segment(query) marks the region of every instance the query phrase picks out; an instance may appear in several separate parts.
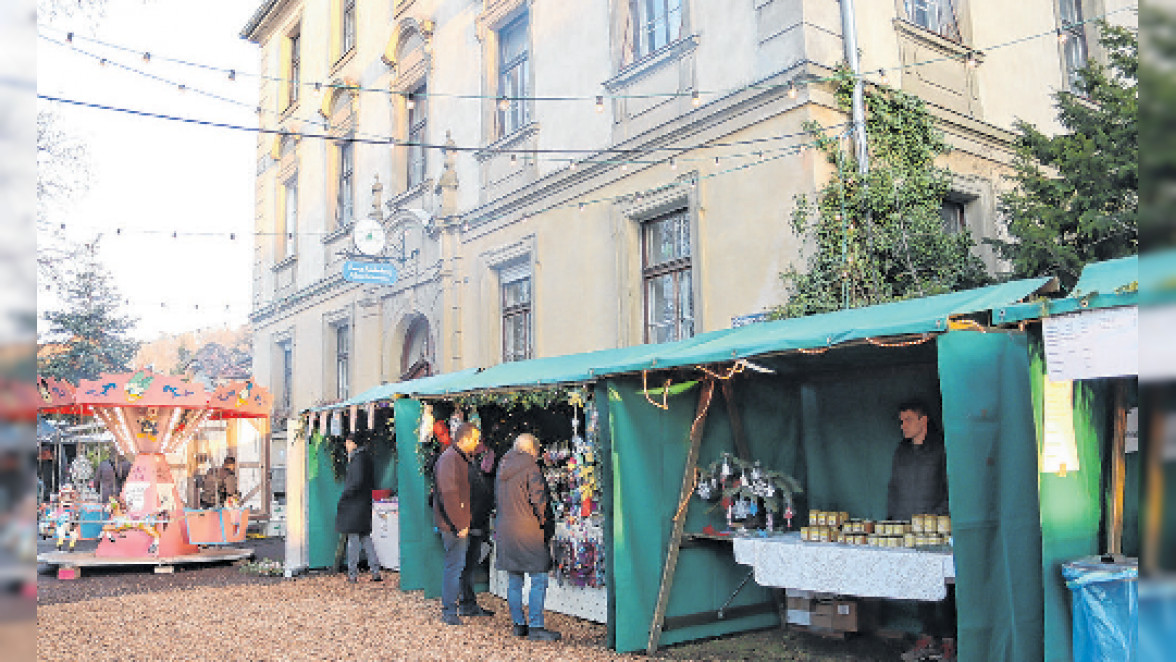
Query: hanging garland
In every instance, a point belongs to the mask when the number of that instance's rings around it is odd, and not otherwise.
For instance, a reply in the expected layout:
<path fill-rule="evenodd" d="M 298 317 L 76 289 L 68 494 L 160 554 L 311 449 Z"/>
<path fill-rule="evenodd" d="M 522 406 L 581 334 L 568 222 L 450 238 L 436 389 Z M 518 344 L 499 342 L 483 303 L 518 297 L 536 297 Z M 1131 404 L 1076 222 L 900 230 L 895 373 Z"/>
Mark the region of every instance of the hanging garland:
<path fill-rule="evenodd" d="M 563 402 L 576 406 L 583 406 L 588 397 L 588 390 L 586 386 L 558 387 L 543 389 L 534 389 L 505 392 L 478 392 L 466 395 L 455 396 L 453 400 L 463 408 L 474 408 L 492 404 L 507 409 L 521 408 L 526 409 L 548 409 L 554 404 Z"/>
<path fill-rule="evenodd" d="M 695 490 L 697 496 L 704 501 L 716 502 L 725 508 L 729 522 L 740 522 L 753 529 L 762 526 L 772 530 L 774 515 L 782 515 L 790 526 L 794 511 L 793 496 L 804 491 L 798 479 L 782 472 L 764 469 L 759 461 L 749 462 L 725 453 L 721 457 L 700 473 Z"/>

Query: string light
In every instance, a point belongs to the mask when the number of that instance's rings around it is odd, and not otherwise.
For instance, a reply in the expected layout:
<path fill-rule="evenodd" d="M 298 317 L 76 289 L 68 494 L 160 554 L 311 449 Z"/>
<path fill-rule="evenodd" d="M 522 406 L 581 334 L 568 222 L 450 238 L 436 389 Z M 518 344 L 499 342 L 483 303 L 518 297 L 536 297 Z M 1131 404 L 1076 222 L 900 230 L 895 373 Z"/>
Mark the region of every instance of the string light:
<path fill-rule="evenodd" d="M 145 63 L 149 63 L 151 60 L 151 56 L 150 52 L 144 52 L 142 56 L 142 58 Z"/>
<path fill-rule="evenodd" d="M 677 170 L 677 163 L 675 159 L 671 158 L 669 162 L 670 169 L 673 170 Z"/>
<path fill-rule="evenodd" d="M 578 206 L 579 211 L 582 213 L 586 210 L 586 203 L 582 202 L 580 202 Z"/>
<path fill-rule="evenodd" d="M 1064 44 L 1068 39 L 1068 32 L 1058 28 L 1057 31 L 1057 40 L 1060 44 Z"/>
<path fill-rule="evenodd" d="M 691 93 L 691 102 L 694 107 L 699 107 L 701 104 L 701 100 L 699 92 L 696 90 Z"/>
<path fill-rule="evenodd" d="M 792 99 L 796 99 L 798 95 L 798 91 L 796 86 L 794 82 L 790 81 L 788 85 L 787 92 L 788 98 Z"/>
<path fill-rule="evenodd" d="M 574 171 L 578 168 L 576 161 L 575 162 L 574 160 L 569 162 L 569 169 Z"/>
<path fill-rule="evenodd" d="M 878 71 L 880 79 L 882 85 L 889 85 L 889 78 L 886 70 L 881 67 Z"/>
<path fill-rule="evenodd" d="M 597 113 L 602 113 L 604 110 L 604 100 L 602 95 L 597 95 L 595 103 L 595 109 Z"/>
<path fill-rule="evenodd" d="M 231 81 L 235 81 L 236 79 L 236 71 L 232 69 L 231 68 L 228 72 L 228 80 Z"/>
<path fill-rule="evenodd" d="M 415 109 L 416 102 L 412 93 L 406 94 L 406 99 L 405 104 L 407 109 L 411 110 Z"/>
<path fill-rule="evenodd" d="M 67 33 L 66 38 L 66 42 L 71 45 L 72 45 L 74 40 L 74 33 L 71 31 Z"/>
<path fill-rule="evenodd" d="M 106 58 L 101 58 L 99 62 L 100 66 L 106 66 L 108 62 Z"/>
<path fill-rule="evenodd" d="M 517 164 L 517 155 L 513 153 L 511 154 L 510 155 L 510 163 L 513 165 Z"/>
<path fill-rule="evenodd" d="M 975 51 L 969 51 L 966 56 L 965 62 L 967 67 L 975 69 L 978 65 L 977 55 Z"/>
<path fill-rule="evenodd" d="M 498 109 L 504 112 L 509 109 L 509 103 L 508 99 L 504 96 L 500 96 L 498 99 Z"/>

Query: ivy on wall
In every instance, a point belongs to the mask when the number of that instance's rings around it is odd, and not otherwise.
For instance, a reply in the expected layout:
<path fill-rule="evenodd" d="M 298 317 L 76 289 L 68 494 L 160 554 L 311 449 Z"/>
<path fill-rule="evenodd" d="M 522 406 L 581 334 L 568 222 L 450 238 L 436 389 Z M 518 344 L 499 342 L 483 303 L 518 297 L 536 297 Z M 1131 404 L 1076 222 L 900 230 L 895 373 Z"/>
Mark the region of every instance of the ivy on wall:
<path fill-rule="evenodd" d="M 788 300 L 773 311 L 773 318 L 795 317 L 977 287 L 991 282 L 982 262 L 973 252 L 975 243 L 966 228 L 945 228 L 942 205 L 950 190 L 951 173 L 934 162 L 949 149 L 921 98 L 883 85 L 866 90 L 866 131 L 871 169 L 862 176 L 846 135 L 828 135 L 815 121 L 804 126 L 816 137 L 817 147 L 836 171 L 814 196 L 797 195 L 791 219 L 794 231 L 808 241 L 810 251 L 806 271 L 794 267 L 781 274 Z M 842 67 L 834 78 L 837 106 L 849 113 L 854 77 Z"/>

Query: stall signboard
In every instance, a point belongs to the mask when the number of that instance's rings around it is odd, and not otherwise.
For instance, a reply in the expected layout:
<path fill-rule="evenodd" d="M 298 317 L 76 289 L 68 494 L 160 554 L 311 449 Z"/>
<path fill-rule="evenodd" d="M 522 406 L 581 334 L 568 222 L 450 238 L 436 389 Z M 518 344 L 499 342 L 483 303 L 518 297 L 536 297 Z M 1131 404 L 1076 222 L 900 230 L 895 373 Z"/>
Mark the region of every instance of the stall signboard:
<path fill-rule="evenodd" d="M 767 312 L 761 312 L 757 313 L 754 313 L 732 317 L 731 322 L 731 328 L 737 328 L 756 323 L 768 321 L 769 317 Z"/>
<path fill-rule="evenodd" d="M 342 275 L 345 280 L 352 282 L 382 285 L 393 285 L 397 280 L 398 275 L 395 266 L 389 263 L 369 262 L 349 260 L 344 262 Z"/>
<path fill-rule="evenodd" d="M 1049 379 L 1056 381 L 1089 379 L 1139 374 L 1139 353 L 1138 332 L 1139 322 L 1138 307 L 1131 306 L 1086 311 L 1043 319 L 1043 333 Z"/>

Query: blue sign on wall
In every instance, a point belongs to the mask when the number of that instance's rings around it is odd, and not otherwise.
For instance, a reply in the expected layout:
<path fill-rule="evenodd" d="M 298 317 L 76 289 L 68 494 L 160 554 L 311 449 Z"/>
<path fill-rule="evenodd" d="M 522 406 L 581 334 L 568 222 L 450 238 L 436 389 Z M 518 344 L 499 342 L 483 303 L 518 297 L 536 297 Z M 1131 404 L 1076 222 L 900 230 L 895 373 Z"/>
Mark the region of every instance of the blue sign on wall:
<path fill-rule="evenodd" d="M 391 285 L 396 282 L 398 275 L 394 266 L 389 263 L 365 262 L 348 260 L 344 262 L 342 275 L 345 280 L 352 282 L 386 285 Z"/>

